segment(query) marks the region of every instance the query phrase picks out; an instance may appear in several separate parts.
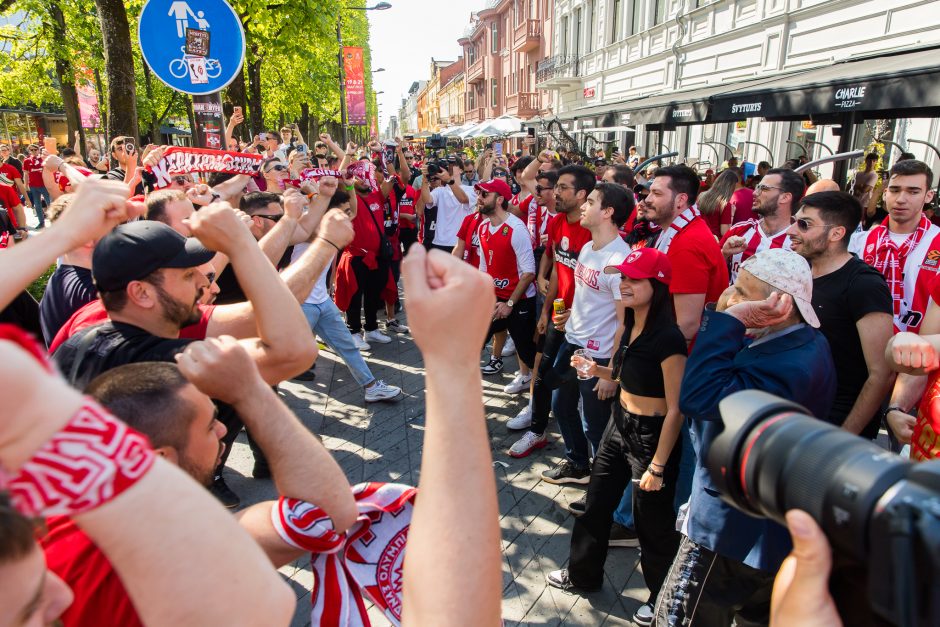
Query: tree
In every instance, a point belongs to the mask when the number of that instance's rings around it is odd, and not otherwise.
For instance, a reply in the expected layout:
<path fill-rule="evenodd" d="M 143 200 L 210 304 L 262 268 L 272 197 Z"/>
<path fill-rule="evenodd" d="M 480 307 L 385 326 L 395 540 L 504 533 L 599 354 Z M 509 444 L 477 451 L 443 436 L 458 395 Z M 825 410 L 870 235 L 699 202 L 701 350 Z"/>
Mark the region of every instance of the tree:
<path fill-rule="evenodd" d="M 136 86 L 134 66 L 134 58 L 127 13 L 123 0 L 95 0 L 102 36 L 106 75 L 108 84 L 108 130 L 111 137 L 122 135 L 138 138 L 138 128 Z"/>

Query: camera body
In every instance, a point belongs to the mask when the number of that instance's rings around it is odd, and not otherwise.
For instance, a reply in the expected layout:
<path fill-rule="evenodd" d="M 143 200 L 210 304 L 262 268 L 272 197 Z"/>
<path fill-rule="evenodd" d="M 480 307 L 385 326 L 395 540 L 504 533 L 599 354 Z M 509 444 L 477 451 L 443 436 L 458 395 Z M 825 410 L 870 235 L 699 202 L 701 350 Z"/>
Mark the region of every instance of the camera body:
<path fill-rule="evenodd" d="M 428 174 L 430 177 L 434 177 L 444 171 L 450 171 L 451 167 L 454 164 L 449 164 L 447 160 L 436 160 L 428 163 L 427 166 Z"/>
<path fill-rule="evenodd" d="M 724 501 L 749 515 L 766 517 L 785 525 L 785 512 L 797 508 L 811 515 L 825 532 L 835 551 L 867 568 L 869 575 L 868 599 L 876 613 L 897 625 L 936 625 L 940 607 L 940 460 L 916 465 L 861 438 L 811 417 L 803 407 L 764 392 L 751 390 L 731 394 L 718 404 L 724 427 L 706 454 L 706 466 Z"/>
<path fill-rule="evenodd" d="M 432 134 L 427 140 L 425 144 L 426 149 L 435 150 L 442 150 L 446 149 L 447 144 L 447 140 L 439 134 Z"/>

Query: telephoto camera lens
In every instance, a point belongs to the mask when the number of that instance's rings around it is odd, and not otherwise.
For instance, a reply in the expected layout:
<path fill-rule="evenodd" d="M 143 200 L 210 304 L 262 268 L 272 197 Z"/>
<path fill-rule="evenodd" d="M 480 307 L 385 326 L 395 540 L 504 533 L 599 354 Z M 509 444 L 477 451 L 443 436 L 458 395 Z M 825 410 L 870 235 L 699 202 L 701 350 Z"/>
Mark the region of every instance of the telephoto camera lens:
<path fill-rule="evenodd" d="M 864 439 L 812 417 L 804 407 L 764 392 L 753 390 L 734 393 L 720 402 L 719 409 L 724 427 L 706 452 L 706 466 L 724 501 L 750 515 L 766 517 L 786 526 L 785 513 L 794 508 L 810 514 L 824 531 L 834 551 L 865 567 L 868 574 L 868 600 L 876 613 L 898 625 L 940 625 L 940 460 L 914 464 Z"/>

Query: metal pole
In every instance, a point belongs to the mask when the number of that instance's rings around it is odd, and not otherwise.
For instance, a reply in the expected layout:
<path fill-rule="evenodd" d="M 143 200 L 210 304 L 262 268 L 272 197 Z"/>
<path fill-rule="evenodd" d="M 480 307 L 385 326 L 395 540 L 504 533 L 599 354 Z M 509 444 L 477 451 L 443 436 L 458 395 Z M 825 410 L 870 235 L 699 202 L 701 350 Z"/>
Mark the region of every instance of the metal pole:
<path fill-rule="evenodd" d="M 892 140 L 883 139 L 878 141 L 879 143 L 886 144 L 896 147 L 903 153 L 907 151 L 903 146 L 896 142 L 890 141 Z M 885 151 L 888 158 L 887 161 L 890 161 L 890 151 Z"/>
<path fill-rule="evenodd" d="M 639 164 L 635 170 L 635 172 L 641 172 L 649 164 L 662 159 L 675 157 L 679 155 L 679 153 L 674 151 L 654 156 Z"/>
<path fill-rule="evenodd" d="M 845 161 L 861 157 L 866 153 L 862 150 L 856 150 L 854 151 L 835 154 L 816 160 L 804 164 L 795 169 L 794 172 L 801 173 L 814 167 L 829 162 L 838 162 Z"/>
<path fill-rule="evenodd" d="M 721 162 L 721 156 L 715 147 L 708 143 L 703 142 L 699 142 L 699 145 L 707 147 L 712 150 L 715 154 L 717 161 L 716 168 Z"/>
<path fill-rule="evenodd" d="M 348 140 L 348 130 L 344 78 L 343 49 L 343 43 L 341 29 L 341 21 L 342 17 L 341 12 L 337 19 L 336 33 L 339 49 L 337 54 L 338 62 L 338 71 L 340 95 L 340 100 L 342 135 L 342 146 L 345 151 Z"/>
<path fill-rule="evenodd" d="M 805 147 L 800 143 L 795 141 L 789 140 L 788 139 L 785 143 L 789 145 L 795 145 L 800 148 L 801 151 L 803 156 L 807 156 L 807 151 Z"/>
<path fill-rule="evenodd" d="M 926 146 L 933 150 L 940 158 L 940 149 L 935 145 L 923 140 L 910 139 L 908 142 L 911 143 L 921 144 Z M 940 189 L 940 184 L 938 184 L 938 189 Z"/>
<path fill-rule="evenodd" d="M 806 140 L 807 143 L 813 145 L 817 145 L 821 146 L 826 149 L 829 153 L 830 155 L 834 154 L 833 150 L 823 143 L 812 140 Z M 847 153 L 842 153 L 845 154 Z"/>
<path fill-rule="evenodd" d="M 766 150 L 773 160 L 773 153 L 770 148 L 763 144 L 758 142 L 750 141 L 742 141 L 741 144 L 744 145 L 756 145 Z"/>

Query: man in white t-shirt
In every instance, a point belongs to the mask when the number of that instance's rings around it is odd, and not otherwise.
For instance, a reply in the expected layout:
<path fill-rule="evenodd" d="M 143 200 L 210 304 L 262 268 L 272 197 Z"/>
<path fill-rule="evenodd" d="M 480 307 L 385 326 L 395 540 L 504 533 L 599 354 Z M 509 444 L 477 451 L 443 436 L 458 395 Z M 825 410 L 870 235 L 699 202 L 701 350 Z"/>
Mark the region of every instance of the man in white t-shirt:
<path fill-rule="evenodd" d="M 401 388 L 387 384 L 383 381 L 375 378 L 355 344 L 341 313 L 331 298 L 327 285 L 327 278 L 330 269 L 328 265 L 323 271 L 310 294 L 302 305 L 302 309 L 310 325 L 312 331 L 342 359 L 357 382 L 365 388 L 365 402 L 389 401 L 401 395 Z M 337 208 L 349 213 L 350 196 L 343 190 L 337 190 L 331 198 L 330 208 Z M 310 244 L 302 243 L 294 246 L 291 259 L 291 263 L 299 259 Z"/>
<path fill-rule="evenodd" d="M 473 188 L 459 183 L 460 169 L 456 164 L 450 164 L 445 168 L 440 168 L 437 173 L 429 174 L 427 166 L 422 166 L 422 181 L 421 192 L 426 206 L 437 206 L 436 229 L 431 246 L 450 254 L 456 244 L 458 231 L 465 216 L 473 212 L 477 201 L 476 193 Z M 429 185 L 429 178 L 435 178 L 441 182 L 441 186 L 431 191 Z"/>
<path fill-rule="evenodd" d="M 623 330 L 623 307 L 620 302 L 619 275 L 604 274 L 604 267 L 621 263 L 631 251 L 619 234 L 618 226 L 626 220 L 634 206 L 634 195 L 620 184 L 600 182 L 581 207 L 581 225 L 591 232 L 592 241 L 581 249 L 575 270 L 575 291 L 571 310 L 554 317 L 556 327 L 565 331 L 565 337 L 555 359 L 554 369 L 562 382 L 553 394 L 552 407 L 565 443 L 566 457 L 554 468 L 541 473 L 544 480 L 556 484 L 587 484 L 590 474 L 589 459 L 596 453 L 609 418 L 617 387 L 617 383 L 594 378 L 579 381 L 569 362 L 575 350 L 584 349 L 589 357 L 600 365 L 606 365 L 620 341 Z"/>

